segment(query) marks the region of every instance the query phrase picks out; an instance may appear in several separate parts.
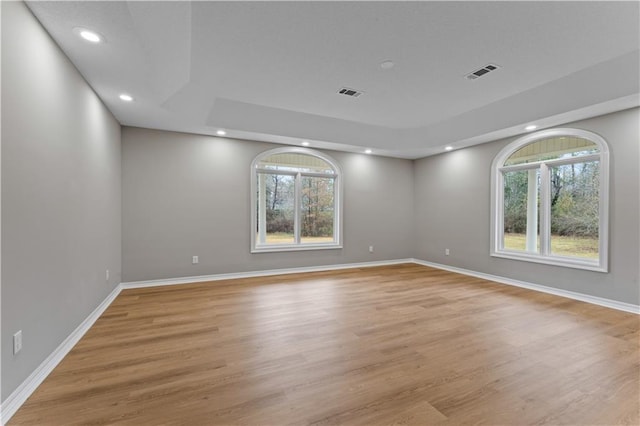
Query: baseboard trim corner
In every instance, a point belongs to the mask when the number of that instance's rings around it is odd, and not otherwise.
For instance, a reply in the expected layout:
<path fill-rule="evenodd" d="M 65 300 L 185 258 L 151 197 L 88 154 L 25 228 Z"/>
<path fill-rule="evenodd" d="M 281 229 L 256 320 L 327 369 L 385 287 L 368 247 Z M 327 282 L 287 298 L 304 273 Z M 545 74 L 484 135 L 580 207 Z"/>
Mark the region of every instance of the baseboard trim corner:
<path fill-rule="evenodd" d="M 85 334 L 119 294 L 122 288 L 120 283 L 85 319 L 29 376 L 10 394 L 0 407 L 0 424 L 5 425 L 30 396 Z"/>
<path fill-rule="evenodd" d="M 636 314 L 640 314 L 640 305 L 636 305 L 632 304 L 570 291 L 546 286 L 542 285 L 479 272 L 462 268 L 417 259 L 413 259 L 414 263 L 461 274 L 480 278 L 499 283 L 528 289 L 580 301 L 622 311 Z"/>

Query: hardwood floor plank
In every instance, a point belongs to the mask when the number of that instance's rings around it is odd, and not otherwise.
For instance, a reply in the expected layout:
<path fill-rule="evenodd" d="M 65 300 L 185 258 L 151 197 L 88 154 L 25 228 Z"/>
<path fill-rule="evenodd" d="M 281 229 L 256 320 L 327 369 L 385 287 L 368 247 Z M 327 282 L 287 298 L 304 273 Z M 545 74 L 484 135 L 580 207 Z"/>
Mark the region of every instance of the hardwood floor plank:
<path fill-rule="evenodd" d="M 397 265 L 124 290 L 74 348 L 12 418 L 9 425 L 303 425 L 343 425 L 574 424 L 613 424 L 636 425 L 640 423 L 640 316 L 414 264 Z"/>

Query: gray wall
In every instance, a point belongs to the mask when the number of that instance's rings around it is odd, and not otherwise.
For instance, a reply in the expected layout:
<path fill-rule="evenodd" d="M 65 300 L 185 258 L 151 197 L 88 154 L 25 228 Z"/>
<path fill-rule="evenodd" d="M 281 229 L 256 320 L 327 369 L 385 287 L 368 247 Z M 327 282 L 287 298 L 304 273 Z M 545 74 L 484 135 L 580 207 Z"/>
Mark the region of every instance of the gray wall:
<path fill-rule="evenodd" d="M 517 138 L 510 138 L 415 161 L 415 198 L 417 243 L 415 257 L 420 259 L 558 288 L 639 305 L 640 294 L 639 275 L 640 254 L 639 249 L 639 197 L 640 191 L 639 180 L 640 112 L 637 108 L 560 126 L 589 130 L 603 136 L 610 146 L 610 189 L 609 274 L 489 257 L 490 235 L 490 168 L 494 157 L 503 147 Z M 444 256 L 445 247 L 451 250 L 450 256 Z"/>
<path fill-rule="evenodd" d="M 120 126 L 70 62 L 39 24 L 22 2 L 2 2 L 2 179 L 2 343 L 2 401 L 108 296 L 120 281 L 121 253 Z M 23 331 L 23 350 L 14 356 L 12 350 L 12 336 L 18 329 Z M 112 279 L 105 281 L 105 269 L 110 269 Z"/>
<path fill-rule="evenodd" d="M 279 145 L 135 128 L 124 127 L 122 132 L 123 160 L 123 282 L 131 281 L 308 266 L 394 259 L 411 257 L 413 253 L 413 161 L 339 152 L 326 152 L 340 164 L 344 173 L 344 228 L 343 249 L 279 253 L 250 254 L 250 163 L 260 153 Z M 200 264 L 191 265 L 191 255 L 198 255 Z M 368 245 L 374 245 L 374 253 L 368 253 Z"/>

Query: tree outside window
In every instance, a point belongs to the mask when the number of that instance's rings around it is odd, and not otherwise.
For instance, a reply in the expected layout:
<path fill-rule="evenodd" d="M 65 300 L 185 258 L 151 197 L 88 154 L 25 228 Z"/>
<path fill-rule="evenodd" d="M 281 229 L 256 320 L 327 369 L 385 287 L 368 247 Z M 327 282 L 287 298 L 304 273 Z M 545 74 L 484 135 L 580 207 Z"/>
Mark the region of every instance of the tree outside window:
<path fill-rule="evenodd" d="M 252 166 L 253 193 L 252 252 L 334 248 L 340 248 L 340 176 L 339 169 L 335 162 L 327 156 L 314 150 L 299 148 L 283 148 L 269 151 L 258 156 Z"/>
<path fill-rule="evenodd" d="M 494 161 L 492 183 L 492 229 L 493 235 L 491 252 L 493 256 L 602 271 L 606 271 L 607 265 L 608 149 L 604 139 L 592 133 L 575 129 L 556 129 L 536 133 L 517 140 L 501 151 Z"/>

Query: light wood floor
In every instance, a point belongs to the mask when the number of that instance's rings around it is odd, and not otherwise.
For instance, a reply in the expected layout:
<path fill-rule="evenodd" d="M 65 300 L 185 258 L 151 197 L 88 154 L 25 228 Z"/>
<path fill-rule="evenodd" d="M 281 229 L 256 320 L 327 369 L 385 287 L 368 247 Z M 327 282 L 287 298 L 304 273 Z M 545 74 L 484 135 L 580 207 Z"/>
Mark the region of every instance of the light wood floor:
<path fill-rule="evenodd" d="M 128 424 L 133 425 L 181 424 L 185 425 L 392 424 L 447 425 L 470 424 L 514 425 L 537 424 L 639 424 L 639 316 L 412 264 L 401 265 L 130 290 L 125 290 L 11 420 L 10 425 Z"/>

